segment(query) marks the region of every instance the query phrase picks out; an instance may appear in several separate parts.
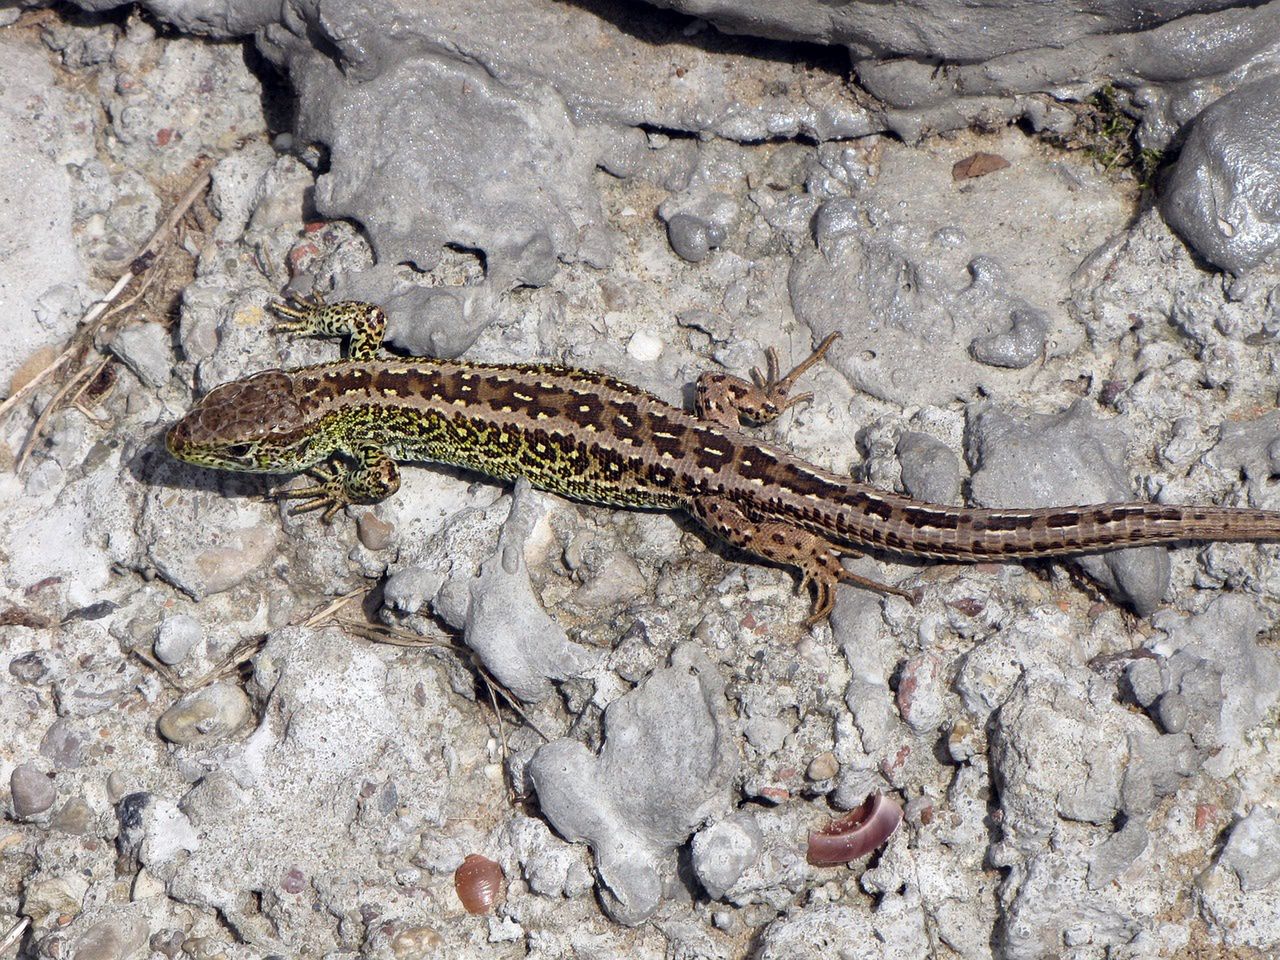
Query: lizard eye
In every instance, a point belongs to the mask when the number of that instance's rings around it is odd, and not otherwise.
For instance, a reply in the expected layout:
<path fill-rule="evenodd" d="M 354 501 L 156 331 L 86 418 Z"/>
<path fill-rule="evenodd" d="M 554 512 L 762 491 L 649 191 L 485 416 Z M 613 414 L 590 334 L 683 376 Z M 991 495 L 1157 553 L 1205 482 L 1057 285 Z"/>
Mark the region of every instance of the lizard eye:
<path fill-rule="evenodd" d="M 226 456 L 237 460 L 246 458 L 250 456 L 254 449 L 254 445 L 249 443 L 235 443 L 226 445 L 223 450 Z"/>

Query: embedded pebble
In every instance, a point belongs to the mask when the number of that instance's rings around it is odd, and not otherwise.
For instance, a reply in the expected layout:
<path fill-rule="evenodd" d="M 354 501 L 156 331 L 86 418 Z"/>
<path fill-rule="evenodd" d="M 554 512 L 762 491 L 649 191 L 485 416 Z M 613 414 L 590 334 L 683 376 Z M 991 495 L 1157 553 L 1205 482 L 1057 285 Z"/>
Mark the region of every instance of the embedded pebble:
<path fill-rule="evenodd" d="M 1219 859 L 1219 866 L 1234 872 L 1238 879 L 1242 890 L 1246 892 L 1268 889 L 1280 881 L 1280 816 L 1275 811 L 1256 805 L 1248 815 L 1233 826 Z"/>
<path fill-rule="evenodd" d="M 149 931 L 146 921 L 139 917 L 122 914 L 94 923 L 77 937 L 69 955 L 70 960 L 128 960 L 148 945 Z"/>
<path fill-rule="evenodd" d="M 1280 76 L 1270 74 L 1227 93 L 1196 116 L 1160 199 L 1160 209 L 1168 221 L 1206 260 L 1238 275 L 1254 268 L 1280 248 L 1280 221 L 1276 208 L 1276 185 L 1280 175 Z"/>
<path fill-rule="evenodd" d="M 9 663 L 9 671 L 11 675 L 21 682 L 31 684 L 37 683 L 48 674 L 49 668 L 46 657 L 42 652 L 32 651 L 13 658 Z"/>
<path fill-rule="evenodd" d="M 162 662 L 168 665 L 176 665 L 184 660 L 203 636 L 203 625 L 195 618 L 184 613 L 164 618 L 158 629 L 154 643 L 155 656 Z"/>
<path fill-rule="evenodd" d="M 94 815 L 92 809 L 83 797 L 73 797 L 59 810 L 50 823 L 51 828 L 60 832 L 75 835 L 87 835 L 93 823 Z"/>
<path fill-rule="evenodd" d="M 682 213 L 673 216 L 667 221 L 668 238 L 673 251 L 684 260 L 695 263 L 706 259 L 713 247 L 723 240 L 722 232 L 718 233 L 712 225 L 701 219 L 690 214 Z"/>
<path fill-rule="evenodd" d="M 943 720 L 945 713 L 942 666 L 936 657 L 931 654 L 921 654 L 906 661 L 899 673 L 896 695 L 899 713 L 915 733 L 921 734 L 937 729 Z"/>
<path fill-rule="evenodd" d="M 16 766 L 10 776 L 10 789 L 14 816 L 19 819 L 28 819 L 38 816 L 48 810 L 53 804 L 56 798 L 56 788 L 53 780 L 33 764 L 24 763 Z"/>
<path fill-rule="evenodd" d="M 170 928 L 162 930 L 152 934 L 149 940 L 149 947 L 153 951 L 161 954 L 169 960 L 173 960 L 181 951 L 186 937 L 182 930 Z"/>
<path fill-rule="evenodd" d="M 929 435 L 913 431 L 903 433 L 896 446 L 896 452 L 901 465 L 901 477 L 904 488 L 910 496 L 934 504 L 952 504 L 958 501 L 961 480 L 959 458 L 947 445 Z"/>
<path fill-rule="evenodd" d="M 40 744 L 40 754 L 51 760 L 57 769 L 76 769 L 82 765 L 89 748 L 89 743 L 86 737 L 74 727 L 68 718 L 60 718 L 53 723 L 45 733 Z"/>
<path fill-rule="evenodd" d="M 361 542 L 367 549 L 375 551 L 382 550 L 388 547 L 394 541 L 395 525 L 380 519 L 372 509 L 361 512 L 357 520 L 357 535 Z"/>
<path fill-rule="evenodd" d="M 163 713 L 157 723 L 158 730 L 165 739 L 177 744 L 191 744 L 213 740 L 228 736 L 242 727 L 251 716 L 251 703 L 243 690 L 231 683 L 219 682 L 185 696 Z"/>
<path fill-rule="evenodd" d="M 1049 320 L 1044 311 L 1030 308 L 1018 308 L 1011 313 L 1009 330 L 975 338 L 970 345 L 970 351 L 974 359 L 991 366 L 1015 369 L 1020 369 L 1029 366 L 1044 355 L 1046 338 L 1049 328 Z"/>
<path fill-rule="evenodd" d="M 806 769 L 806 777 L 810 780 L 816 782 L 824 781 L 835 777 L 839 771 L 840 765 L 833 751 L 824 751 L 813 758 L 809 763 Z"/>
<path fill-rule="evenodd" d="M 123 328 L 111 341 L 111 349 L 138 378 L 152 388 L 158 389 L 167 383 L 173 371 L 173 360 L 170 333 L 163 324 L 152 322 L 130 324 Z"/>
<path fill-rule="evenodd" d="M 390 945 L 391 951 L 396 960 L 426 960 L 437 955 L 437 950 L 443 942 L 443 938 L 432 927 L 426 926 L 407 927 L 393 937 Z"/>
<path fill-rule="evenodd" d="M 722 899 L 759 857 L 764 843 L 762 832 L 755 816 L 750 811 L 741 811 L 696 833 L 692 843 L 692 863 L 695 874 L 712 901 Z"/>
<path fill-rule="evenodd" d="M 663 340 L 644 330 L 633 333 L 627 344 L 627 353 L 636 360 L 645 363 L 650 363 L 658 359 L 664 348 Z"/>

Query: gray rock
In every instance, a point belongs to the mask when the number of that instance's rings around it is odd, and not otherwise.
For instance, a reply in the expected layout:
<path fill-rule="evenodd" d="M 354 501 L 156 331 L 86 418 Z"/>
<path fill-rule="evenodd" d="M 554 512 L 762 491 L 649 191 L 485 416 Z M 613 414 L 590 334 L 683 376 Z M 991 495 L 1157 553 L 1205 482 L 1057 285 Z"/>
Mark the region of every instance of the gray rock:
<path fill-rule="evenodd" d="M 694 872 L 709 897 L 719 901 L 757 860 L 763 845 L 763 836 L 755 817 L 750 811 L 741 811 L 698 832 L 692 840 L 692 862 Z"/>
<path fill-rule="evenodd" d="M 1180 733 L 1186 730 L 1190 716 L 1191 708 L 1186 697 L 1180 693 L 1171 691 L 1161 696 L 1158 706 L 1157 715 L 1164 730 L 1168 733 Z"/>
<path fill-rule="evenodd" d="M 1135 700 L 1140 706 L 1148 707 L 1155 703 L 1166 689 L 1159 662 L 1153 657 L 1142 657 L 1131 662 L 1126 668 L 1125 677 Z"/>
<path fill-rule="evenodd" d="M 520 87 L 504 84 L 473 60 L 446 53 L 443 48 L 395 49 L 392 59 L 382 61 L 383 50 L 352 38 L 378 35 L 369 9 L 333 9 L 315 26 L 339 48 L 339 57 L 293 45 L 289 74 L 303 104 L 296 133 L 304 141 L 328 144 L 331 166 L 316 184 L 315 205 L 324 216 L 353 218 L 365 225 L 380 263 L 412 262 L 425 271 L 437 265 L 445 243 L 484 252 L 489 277 L 502 290 L 520 283 L 545 283 L 557 258 L 576 258 L 580 228 L 604 222 L 592 177 L 592 153 L 560 97 L 543 86 Z M 371 149 L 381 158 L 376 165 L 359 160 Z M 361 77 L 357 86 L 342 81 L 354 72 Z M 419 131 L 412 139 L 401 135 L 406 128 Z M 466 115 L 467 123 L 458 125 L 453 118 Z"/>
<path fill-rule="evenodd" d="M 1251 504 L 1265 504 L 1272 478 L 1280 471 L 1280 464 L 1275 463 L 1276 443 L 1280 438 L 1280 413 L 1271 412 L 1254 419 L 1224 422 L 1220 425 L 1218 442 L 1205 456 L 1206 463 L 1217 469 L 1228 473 L 1242 475 L 1247 485 Z"/>
<path fill-rule="evenodd" d="M 157 729 L 165 739 L 177 744 L 194 744 L 225 738 L 235 733 L 247 723 L 252 714 L 250 702 L 243 690 L 231 683 L 219 681 L 185 696 L 166 710 L 157 721 Z"/>
<path fill-rule="evenodd" d="M 1161 210 L 1170 223 L 1206 260 L 1237 275 L 1254 268 L 1280 249 L 1280 75 L 1275 74 L 1237 88 L 1212 104 L 1195 120 L 1161 200 Z"/>
<path fill-rule="evenodd" d="M 820 249 L 828 247 L 843 237 L 857 234 L 866 227 L 867 212 L 864 206 L 855 199 L 847 197 L 834 197 L 823 202 L 812 218 L 812 233 L 814 241 Z"/>
<path fill-rule="evenodd" d="M 807 907 L 794 909 L 774 921 L 764 930 L 752 960 L 829 960 L 845 956 L 875 960 L 903 960 L 931 955 L 930 937 L 919 891 L 912 885 L 907 885 L 902 893 L 892 892 L 881 898 L 874 912 L 863 911 L 838 903 L 815 902 Z"/>
<path fill-rule="evenodd" d="M 370 269 L 345 275 L 341 278 L 338 295 L 344 298 L 380 303 L 389 317 L 385 340 L 388 345 L 409 355 L 448 358 L 456 357 L 466 351 L 494 318 L 493 307 L 494 285 L 486 282 L 452 286 L 430 287 L 408 281 L 399 268 L 393 265 L 380 264 Z"/>
<path fill-rule="evenodd" d="M 546 613 L 532 587 L 523 555 L 525 543 L 547 509 L 541 494 L 535 493 L 525 479 L 519 480 L 513 492 L 510 512 L 493 555 L 482 564 L 478 578 L 467 575 L 465 599 L 457 606 L 443 602 L 449 583 L 442 590 L 436 605 L 437 612 L 463 630 L 463 642 L 474 651 L 489 672 L 511 692 L 528 703 L 540 700 L 553 691 L 552 682 L 582 675 L 598 657 L 587 647 L 570 641 L 566 632 Z"/>
<path fill-rule="evenodd" d="M 930 0 L 888 15 L 877 3 L 866 0 L 845 0 L 835 3 L 807 0 L 781 5 L 760 0 L 738 4 L 729 0 L 655 0 L 655 4 L 709 19 L 723 29 L 757 36 L 787 38 L 849 47 L 855 56 L 892 56 L 961 61 L 984 60 L 1036 47 L 1060 46 L 1093 34 L 1122 33 L 1145 28 L 1191 13 L 1227 6 L 1226 0 L 1203 2 L 1180 0 L 1163 6 L 1156 12 L 1134 0 L 1055 5 L 1053 18 L 1015 3 L 992 2 L 969 4 L 952 0 Z"/>
<path fill-rule="evenodd" d="M 1043 311 L 1024 308 L 1013 310 L 1010 319 L 1011 326 L 1009 330 L 975 338 L 970 344 L 970 352 L 976 360 L 992 366 L 1020 369 L 1028 366 L 1044 356 L 1049 323 Z"/>
<path fill-rule="evenodd" d="M 904 200 L 889 186 L 880 184 L 863 199 L 832 198 L 820 207 L 813 222 L 813 245 L 796 254 L 788 274 L 788 290 L 795 315 L 820 338 L 838 330 L 843 336 L 827 357 L 857 388 L 879 398 L 903 404 L 944 404 L 958 397 L 968 397 L 992 377 L 991 367 L 975 358 L 968 345 L 979 341 L 988 359 L 1022 360 L 1018 343 L 1037 343 L 1037 324 L 1024 324 L 1025 337 L 1008 339 L 1010 316 L 1042 317 L 1017 291 L 991 256 L 974 256 L 968 264 L 969 283 L 957 284 L 952 267 L 944 266 L 900 211 Z M 1069 341 L 1069 332 L 1060 326 L 1053 331 Z"/>
<path fill-rule="evenodd" d="M 674 252 L 683 259 L 690 262 L 700 262 L 708 256 L 712 247 L 723 241 L 723 234 L 705 221 L 691 214 L 681 213 L 673 216 L 667 223 L 668 239 Z"/>
<path fill-rule="evenodd" d="M 112 916 L 93 924 L 76 937 L 69 954 L 70 960 L 132 960 L 147 946 L 150 932 L 146 921 L 140 917 L 123 912 L 119 912 Z"/>
<path fill-rule="evenodd" d="M 55 801 L 57 792 L 53 780 L 32 763 L 24 763 L 15 766 L 10 776 L 10 786 L 11 800 L 14 816 L 18 819 L 31 819 L 40 815 L 50 809 Z"/>
<path fill-rule="evenodd" d="M 150 322 L 126 326 L 111 340 L 111 349 L 139 379 L 152 388 L 160 388 L 168 382 L 173 368 L 174 358 L 170 333 L 162 324 Z"/>
<path fill-rule="evenodd" d="M 579 863 L 578 851 L 553 835 L 549 827 L 540 820 L 524 816 L 516 816 L 504 826 L 504 838 L 514 847 L 516 857 L 521 865 L 523 874 L 532 892 L 545 897 L 573 896 L 570 890 L 577 890 L 576 883 L 569 878 L 570 870 Z"/>
<path fill-rule="evenodd" d="M 78 312 L 62 294 L 87 280 L 72 232 L 73 203 L 66 163 L 70 157 L 93 154 L 91 121 L 76 133 L 79 112 L 55 82 L 47 55 L 11 36 L 0 42 L 0 85 L 7 91 L 0 109 L 0 166 L 16 173 L 0 185 L 0 202 L 10 223 L 22 225 L 24 242 L 0 250 L 0 337 L 7 346 L 0 357 L 0 389 L 7 395 L 13 375 L 38 349 L 66 342 L 78 320 Z M 59 307 L 55 312 L 36 312 L 33 308 L 51 288 L 57 288 Z"/>
<path fill-rule="evenodd" d="M 1235 873 L 1242 891 L 1249 892 L 1270 888 L 1280 880 L 1280 816 L 1273 810 L 1255 806 L 1246 817 L 1233 826 L 1218 861 L 1218 865 Z"/>
<path fill-rule="evenodd" d="M 1253 600 L 1234 593 L 1217 598 L 1203 613 L 1186 619 L 1171 615 L 1158 617 L 1157 625 L 1170 632 L 1164 647 L 1175 651 L 1161 664 L 1163 695 L 1176 694 L 1182 702 L 1178 709 L 1186 708 L 1182 726 L 1198 749 L 1211 755 L 1204 765 L 1215 776 L 1226 776 L 1241 751 L 1247 749 L 1246 738 L 1249 730 L 1265 719 L 1280 698 L 1280 656 L 1256 639 L 1267 627 L 1268 621 Z"/>
<path fill-rule="evenodd" d="M 203 625 L 191 615 L 179 614 L 166 617 L 159 626 L 154 643 L 154 653 L 160 661 L 169 665 L 176 665 L 186 658 L 203 637 Z"/>
<path fill-rule="evenodd" d="M 936 504 L 955 504 L 959 496 L 961 480 L 959 458 L 948 446 L 935 438 L 919 432 L 905 432 L 898 441 L 896 450 L 901 466 L 901 477 L 904 488 L 910 496 Z"/>
<path fill-rule="evenodd" d="M 1117 880 L 1145 851 L 1150 843 L 1147 829 L 1137 820 L 1130 820 L 1099 845 L 1090 861 L 1087 882 L 1090 889 L 1098 890 Z"/>
<path fill-rule="evenodd" d="M 61 718 L 49 726 L 40 743 L 40 754 L 51 760 L 57 769 L 75 769 L 82 765 L 89 747 L 88 737 L 75 728 L 69 719 Z"/>
<path fill-rule="evenodd" d="M 721 246 L 738 217 L 738 205 L 731 196 L 711 190 L 704 186 L 698 186 L 685 193 L 674 195 L 663 202 L 658 209 L 658 216 L 667 223 L 668 239 L 674 252 L 688 262 L 700 262 L 708 256 L 711 249 Z"/>
<path fill-rule="evenodd" d="M 1081 401 L 1059 414 L 1047 415 L 1005 412 L 983 404 L 969 408 L 969 456 L 973 468 L 971 488 L 973 500 L 981 506 L 1024 507 L 1055 506 L 1133 500 L 1124 467 L 1125 440 L 1116 423 L 1096 420 Z M 1166 547 L 1152 546 L 1081 557 L 1073 561 L 1145 617 L 1158 607 L 1170 582 L 1170 563 Z"/>
<path fill-rule="evenodd" d="M 589 842 L 595 857 L 602 901 L 610 916 L 622 924 L 639 924 L 658 908 L 665 880 L 674 869 L 673 852 L 703 820 L 728 806 L 727 789 L 738 763 L 729 726 L 722 682 L 713 664 L 692 644 L 674 650 L 671 666 L 654 673 L 637 688 L 609 705 L 604 716 L 604 742 L 597 755 L 575 740 L 559 739 L 540 747 L 527 768 L 542 810 L 558 832 L 569 840 Z"/>

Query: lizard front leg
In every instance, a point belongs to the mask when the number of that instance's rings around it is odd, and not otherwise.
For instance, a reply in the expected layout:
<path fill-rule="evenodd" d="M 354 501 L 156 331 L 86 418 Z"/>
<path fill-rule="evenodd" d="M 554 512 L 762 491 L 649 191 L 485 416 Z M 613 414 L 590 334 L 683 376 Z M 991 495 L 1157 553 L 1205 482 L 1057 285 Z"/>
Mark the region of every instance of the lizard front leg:
<path fill-rule="evenodd" d="M 376 503 L 395 493 L 400 485 L 399 471 L 394 460 L 377 445 L 366 444 L 350 452 L 357 464 L 354 468 L 342 461 L 327 467 L 317 468 L 311 471 L 319 482 L 308 487 L 284 490 L 277 495 L 281 499 L 299 499 L 304 500 L 289 512 L 293 515 L 323 509 L 322 521 L 328 524 L 343 507 L 352 504 Z"/>
<path fill-rule="evenodd" d="M 915 593 L 859 575 L 844 568 L 839 558 L 847 551 L 819 536 L 801 528 L 779 521 L 755 522 L 728 498 L 702 496 L 692 500 L 685 509 L 704 527 L 738 549 L 770 561 L 798 569 L 801 575 L 801 587 L 812 586 L 814 595 L 812 610 L 804 624 L 812 625 L 826 618 L 834 607 L 834 586 L 843 581 L 879 592 L 901 596 L 915 602 L 918 597 Z"/>
<path fill-rule="evenodd" d="M 272 330 L 293 335 L 324 337 L 349 337 L 348 359 L 358 361 L 372 360 L 377 357 L 383 341 L 387 320 L 385 313 L 379 306 L 360 301 L 343 301 L 327 305 L 317 298 L 308 300 L 273 301 L 269 308 L 283 319 Z"/>
<path fill-rule="evenodd" d="M 704 373 L 696 383 L 695 408 L 699 416 L 737 429 L 742 418 L 759 425 L 769 424 L 791 406 L 812 398 L 811 392 L 790 396 L 796 380 L 821 360 L 840 333 L 833 333 L 826 337 L 811 355 L 780 378 L 777 351 L 771 347 L 766 351 L 766 370 L 763 374 L 757 367 L 751 370 L 751 381 L 730 374 Z"/>

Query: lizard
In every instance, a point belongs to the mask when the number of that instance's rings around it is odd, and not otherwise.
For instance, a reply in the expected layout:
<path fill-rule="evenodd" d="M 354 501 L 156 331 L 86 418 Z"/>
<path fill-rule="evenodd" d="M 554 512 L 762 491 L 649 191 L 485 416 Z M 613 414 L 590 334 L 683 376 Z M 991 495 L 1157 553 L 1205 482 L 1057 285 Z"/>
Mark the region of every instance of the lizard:
<path fill-rule="evenodd" d="M 312 473 L 317 483 L 280 492 L 280 498 L 302 500 L 292 512 L 322 510 L 326 524 L 347 505 L 376 503 L 394 494 L 400 483 L 397 461 L 430 461 L 454 465 L 507 482 L 523 476 L 535 487 L 579 501 L 618 507 L 682 510 L 706 530 L 749 555 L 796 569 L 813 595 L 809 626 L 826 618 L 834 606 L 834 587 L 843 582 L 914 600 L 918 594 L 845 569 L 841 558 L 867 552 L 949 562 L 1018 561 L 1184 541 L 1280 541 L 1280 510 L 1122 502 L 1034 508 L 976 508 L 938 505 L 869 486 L 820 468 L 747 433 L 742 422 L 765 425 L 813 394 L 793 392 L 798 379 L 823 358 L 839 334 L 826 337 L 808 357 L 782 376 L 775 349 L 767 349 L 765 372 L 753 368 L 750 379 L 709 371 L 697 380 L 693 414 L 612 376 L 554 364 L 494 364 L 445 359 L 397 357 L 382 351 L 387 315 L 374 303 L 294 299 L 270 304 L 281 321 L 275 330 L 292 335 L 348 338 L 347 358 L 288 370 L 270 369 L 214 388 L 166 432 L 166 449 L 180 461 L 209 468 L 275 474 Z"/>

